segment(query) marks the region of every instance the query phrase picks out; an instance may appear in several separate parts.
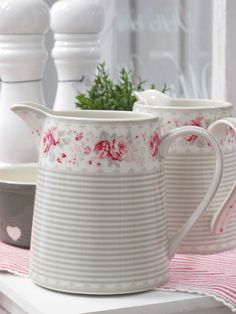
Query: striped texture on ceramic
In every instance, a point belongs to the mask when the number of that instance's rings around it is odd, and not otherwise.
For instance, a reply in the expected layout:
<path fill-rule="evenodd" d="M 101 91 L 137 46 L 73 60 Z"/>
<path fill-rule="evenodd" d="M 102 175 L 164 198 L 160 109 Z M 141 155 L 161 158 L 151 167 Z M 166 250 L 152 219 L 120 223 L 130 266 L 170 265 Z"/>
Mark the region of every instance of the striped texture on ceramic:
<path fill-rule="evenodd" d="M 169 280 L 162 285 L 158 290 L 185 291 L 198 293 L 213 297 L 236 312 L 236 269 L 235 265 L 236 255 L 236 249 L 225 252 L 211 255 L 192 255 L 176 254 L 170 264 L 169 271 Z M 0 270 L 20 275 L 27 275 L 29 270 L 28 265 L 29 255 L 29 251 L 4 244 L 0 242 Z"/>
<path fill-rule="evenodd" d="M 211 181 L 215 166 L 215 156 L 205 155 L 192 156 L 186 155 L 169 154 L 165 162 L 165 179 L 166 181 L 168 222 L 169 234 L 174 234 L 179 227 L 183 224 L 196 208 L 202 199 Z M 210 204 L 205 214 L 199 220 L 188 234 L 180 247 L 179 252 L 184 253 L 198 253 L 203 254 L 219 252 L 230 249 L 236 246 L 236 212 L 232 217 L 227 226 L 224 233 L 219 235 L 210 233 L 210 226 L 211 220 L 214 214 L 221 205 L 235 182 L 236 176 L 236 154 L 234 150 L 223 155 L 224 161 L 224 170 L 222 180 L 219 188 L 213 200 Z"/>
<path fill-rule="evenodd" d="M 161 172 L 131 175 L 96 175 L 76 173 L 61 172 L 39 169 L 34 216 L 32 241 L 31 278 L 38 284 L 52 289 L 76 293 L 103 294 L 124 293 L 150 289 L 158 285 L 166 279 L 168 264 L 168 258 L 166 216 L 164 200 L 164 188 Z"/>

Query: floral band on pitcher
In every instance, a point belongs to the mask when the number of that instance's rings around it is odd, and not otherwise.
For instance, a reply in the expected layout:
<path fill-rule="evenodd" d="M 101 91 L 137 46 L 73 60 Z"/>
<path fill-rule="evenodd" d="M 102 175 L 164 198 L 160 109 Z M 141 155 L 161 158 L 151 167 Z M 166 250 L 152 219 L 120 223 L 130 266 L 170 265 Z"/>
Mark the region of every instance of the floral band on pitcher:
<path fill-rule="evenodd" d="M 65 168 L 78 169 L 86 171 L 98 171 L 113 172 L 117 170 L 127 172 L 159 168 L 159 147 L 161 143 L 160 136 L 160 130 L 154 127 L 150 127 L 150 132 L 148 135 L 145 128 L 141 128 L 136 126 L 128 127 L 121 126 L 117 131 L 110 126 L 102 127 L 100 131 L 98 127 L 92 126 L 78 129 L 77 125 L 71 124 L 66 130 L 59 126 L 58 122 L 51 125 L 46 125 L 43 133 L 42 148 L 44 154 L 41 158 L 40 163 L 46 164 L 51 167 Z"/>

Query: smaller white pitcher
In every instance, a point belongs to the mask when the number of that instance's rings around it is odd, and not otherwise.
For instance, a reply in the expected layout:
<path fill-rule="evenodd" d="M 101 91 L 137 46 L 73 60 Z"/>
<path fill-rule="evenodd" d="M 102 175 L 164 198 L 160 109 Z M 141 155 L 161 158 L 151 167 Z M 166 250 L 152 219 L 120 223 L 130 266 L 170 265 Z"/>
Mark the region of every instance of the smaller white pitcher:
<path fill-rule="evenodd" d="M 134 106 L 134 111 L 146 112 L 154 114 L 160 118 L 160 127 L 164 135 L 170 131 L 183 126 L 191 125 L 208 129 L 218 138 L 223 155 L 224 165 L 224 169 L 221 184 L 213 200 L 209 205 L 207 211 L 190 232 L 181 245 L 178 252 L 204 254 L 215 253 L 236 247 L 236 189 L 235 185 L 236 177 L 236 123 L 233 123 L 234 119 L 226 119 L 232 115 L 232 104 L 226 102 L 214 100 L 194 99 L 174 99 L 155 90 L 147 90 L 143 92 L 136 92 L 137 101 Z M 165 162 L 165 172 L 167 195 L 167 206 L 169 234 L 173 235 L 176 231 L 193 211 L 202 198 L 214 173 L 214 157 L 211 146 L 200 137 L 190 133 L 189 135 L 177 140 L 171 147 Z"/>

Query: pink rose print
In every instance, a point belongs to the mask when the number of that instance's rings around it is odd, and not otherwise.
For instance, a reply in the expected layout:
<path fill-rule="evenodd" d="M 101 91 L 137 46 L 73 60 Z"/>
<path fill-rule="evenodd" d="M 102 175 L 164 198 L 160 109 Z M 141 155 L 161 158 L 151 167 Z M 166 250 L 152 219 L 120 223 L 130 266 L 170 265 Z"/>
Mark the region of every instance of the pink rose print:
<path fill-rule="evenodd" d="M 175 119 L 174 123 L 176 127 L 180 127 L 181 126 L 180 121 L 176 120 Z"/>
<path fill-rule="evenodd" d="M 118 139 L 113 139 L 112 142 L 110 149 L 110 156 L 112 159 L 113 160 L 122 161 L 122 157 L 127 153 L 128 149 L 127 150 L 127 145 L 124 141 L 123 139 L 117 138 Z"/>
<path fill-rule="evenodd" d="M 102 140 L 96 144 L 95 147 L 95 153 L 102 159 L 111 157 L 110 156 L 110 142 L 107 140 Z"/>
<path fill-rule="evenodd" d="M 228 135 L 232 137 L 236 136 L 235 135 L 235 130 L 231 127 L 227 127 L 226 130 L 226 135 Z"/>
<path fill-rule="evenodd" d="M 192 126 L 196 126 L 201 127 L 202 125 L 203 115 L 202 117 L 198 117 L 195 119 L 191 120 L 191 124 Z"/>
<path fill-rule="evenodd" d="M 88 146 L 87 145 L 84 149 L 84 153 L 85 155 L 89 155 L 91 152 L 91 148 Z"/>
<path fill-rule="evenodd" d="M 81 132 L 77 134 L 75 138 L 76 141 L 79 141 L 83 139 L 83 133 Z"/>
<path fill-rule="evenodd" d="M 114 138 L 111 142 L 107 140 L 103 140 L 99 142 L 95 145 L 95 151 L 99 158 L 104 159 L 104 158 L 111 159 L 115 161 L 122 161 L 122 157 L 127 153 L 128 149 L 127 150 L 127 145 L 123 139 L 119 138 L 115 139 Z"/>
<path fill-rule="evenodd" d="M 59 142 L 59 139 L 56 138 L 54 132 L 55 132 L 57 128 L 54 127 L 50 129 L 46 132 L 45 131 L 43 140 L 44 148 L 44 153 L 48 153 L 52 146 L 56 146 Z"/>
<path fill-rule="evenodd" d="M 201 116 L 202 117 L 198 117 L 195 119 L 191 120 L 190 124 L 187 124 L 193 126 L 202 127 L 202 120 L 205 118 Z M 186 135 L 185 140 L 189 142 L 193 142 L 197 140 L 198 136 L 196 135 L 189 135 L 191 136 L 187 136 Z"/>
<path fill-rule="evenodd" d="M 158 154 L 158 149 L 161 143 L 160 139 L 159 138 L 158 130 L 157 130 L 150 136 L 149 143 L 149 147 L 151 151 L 151 155 L 154 157 L 156 157 Z"/>
<path fill-rule="evenodd" d="M 231 127 L 229 127 L 231 126 L 227 127 L 225 133 L 227 137 L 227 141 L 229 144 L 233 144 L 235 140 L 235 136 L 236 134 L 235 130 Z M 221 144 L 223 144 L 224 140 L 223 139 Z"/>

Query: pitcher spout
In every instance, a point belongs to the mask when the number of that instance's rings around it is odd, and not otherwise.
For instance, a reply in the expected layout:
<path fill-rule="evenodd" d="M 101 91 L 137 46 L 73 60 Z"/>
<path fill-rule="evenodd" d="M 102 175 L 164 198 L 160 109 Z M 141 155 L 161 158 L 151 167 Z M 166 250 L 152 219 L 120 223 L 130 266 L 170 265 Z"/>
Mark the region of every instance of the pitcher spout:
<path fill-rule="evenodd" d="M 134 93 L 133 93 L 137 100 L 137 101 L 143 105 L 156 106 L 165 106 L 169 105 L 171 101 L 171 97 L 165 94 L 160 91 L 153 89 L 147 89 L 149 90 L 141 91 L 134 91 Z"/>
<path fill-rule="evenodd" d="M 35 137 L 38 148 L 39 148 L 42 130 L 44 123 L 46 117 L 50 114 L 51 110 L 48 109 L 39 104 L 34 103 L 30 102 L 26 102 L 22 103 L 16 104 L 11 107 L 11 110 L 25 121 L 25 122 L 31 130 L 32 133 Z"/>

